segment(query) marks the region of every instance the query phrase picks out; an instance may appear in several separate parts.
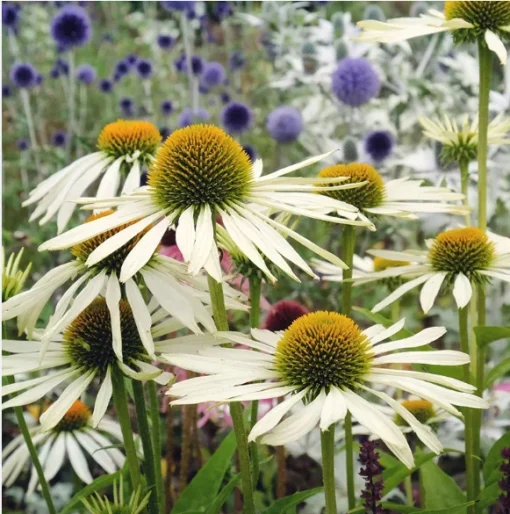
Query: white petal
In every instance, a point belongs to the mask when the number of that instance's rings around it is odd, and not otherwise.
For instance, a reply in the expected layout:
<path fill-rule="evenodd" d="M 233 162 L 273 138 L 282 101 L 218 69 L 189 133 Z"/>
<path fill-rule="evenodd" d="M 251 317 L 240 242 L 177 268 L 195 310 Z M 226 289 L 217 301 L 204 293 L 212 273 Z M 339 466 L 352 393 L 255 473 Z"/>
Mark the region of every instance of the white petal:
<path fill-rule="evenodd" d="M 431 278 L 433 274 L 426 274 L 422 276 L 410 281 L 405 283 L 394 291 L 384 300 L 378 303 L 372 310 L 373 313 L 376 313 L 380 311 L 384 308 L 392 303 L 412 289 Z"/>
<path fill-rule="evenodd" d="M 58 434 L 55 439 L 55 441 L 48 455 L 44 468 L 44 474 L 47 480 L 49 481 L 54 478 L 60 469 L 63 464 L 66 452 L 65 437 L 64 439 L 63 434 Z"/>
<path fill-rule="evenodd" d="M 325 432 L 332 425 L 345 418 L 347 411 L 347 405 L 340 389 L 333 386 L 330 390 L 326 397 L 321 414 L 320 423 L 320 429 Z"/>
<path fill-rule="evenodd" d="M 393 336 L 401 331 L 405 324 L 405 318 L 403 318 L 392 325 L 388 328 L 377 332 L 371 339 L 370 337 L 370 342 L 375 345 Z"/>
<path fill-rule="evenodd" d="M 120 308 L 119 303 L 121 299 L 121 287 L 114 271 L 108 278 L 105 300 L 110 314 L 111 323 L 112 339 L 113 350 L 118 359 L 122 361 L 122 342 L 121 329 Z"/>
<path fill-rule="evenodd" d="M 108 168 L 104 174 L 100 182 L 98 189 L 96 193 L 96 198 L 108 198 L 114 196 L 117 192 L 120 181 L 120 169 L 122 164 L 124 160 L 124 156 L 121 156 L 114 161 Z"/>
<path fill-rule="evenodd" d="M 138 160 L 135 160 L 127 176 L 121 191 L 121 194 L 129 193 L 140 186 L 140 164 Z"/>
<path fill-rule="evenodd" d="M 471 284 L 469 280 L 463 273 L 459 273 L 456 277 L 453 290 L 453 294 L 457 305 L 459 309 L 465 307 L 469 302 L 472 296 L 472 288 Z"/>
<path fill-rule="evenodd" d="M 68 432 L 64 433 L 67 447 L 67 453 L 73 469 L 78 477 L 85 483 L 90 484 L 93 480 L 92 476 L 89 469 L 87 461 L 79 445 L 72 434 Z"/>
<path fill-rule="evenodd" d="M 134 319 L 143 345 L 150 356 L 154 356 L 154 344 L 151 332 L 151 325 L 152 323 L 150 313 L 138 287 L 132 279 L 129 279 L 125 284 L 125 288 L 127 299 L 131 307 Z"/>
<path fill-rule="evenodd" d="M 194 207 L 188 207 L 179 217 L 176 232 L 176 243 L 183 256 L 185 262 L 189 262 L 191 258 L 195 241 Z"/>
<path fill-rule="evenodd" d="M 212 214 L 209 205 L 202 206 L 202 208 L 198 216 L 196 228 L 195 244 L 193 250 L 193 254 L 191 257 L 189 267 L 189 274 L 196 275 L 203 267 L 210 254 L 211 250 L 215 247 Z"/>
<path fill-rule="evenodd" d="M 489 49 L 495 53 L 498 57 L 502 65 L 505 65 L 507 61 L 507 51 L 503 43 L 499 37 L 495 33 L 490 30 L 486 30 L 485 35 L 485 41 Z"/>
<path fill-rule="evenodd" d="M 100 422 L 105 414 L 112 396 L 112 389 L 111 368 L 112 367 L 108 366 L 105 376 L 97 395 L 95 402 L 92 419 L 92 425 L 94 428 L 97 427 Z"/>
<path fill-rule="evenodd" d="M 414 348 L 426 345 L 436 340 L 447 332 L 444 327 L 429 327 L 414 335 L 407 338 L 379 345 L 373 350 L 373 354 L 376 355 L 406 348 Z"/>
<path fill-rule="evenodd" d="M 426 315 L 432 307 L 443 283 L 447 275 L 447 272 L 438 272 L 428 279 L 426 283 L 424 284 L 420 294 L 420 303 L 423 311 Z"/>
<path fill-rule="evenodd" d="M 74 433 L 76 438 L 80 444 L 89 454 L 107 473 L 111 474 L 115 473 L 116 469 L 115 463 L 113 461 L 106 451 L 92 438 L 86 433 L 82 431 L 75 431 Z"/>

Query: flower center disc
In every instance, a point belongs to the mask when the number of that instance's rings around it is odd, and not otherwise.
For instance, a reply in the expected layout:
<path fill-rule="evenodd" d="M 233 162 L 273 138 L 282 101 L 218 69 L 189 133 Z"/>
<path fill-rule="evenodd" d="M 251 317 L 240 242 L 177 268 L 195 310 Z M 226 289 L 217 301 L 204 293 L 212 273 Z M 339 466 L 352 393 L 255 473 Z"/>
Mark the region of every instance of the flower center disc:
<path fill-rule="evenodd" d="M 108 274 L 114 273 L 119 276 L 121 268 L 126 258 L 131 251 L 150 228 L 150 226 L 137 235 L 127 243 L 105 258 L 92 267 L 98 272 L 106 270 Z M 85 263 L 92 252 L 101 244 L 114 235 L 136 222 L 134 221 L 103 233 L 93 237 L 83 242 L 73 246 L 71 250 L 72 255 L 82 262 Z M 89 222 L 112 214 L 114 210 L 106 210 L 89 217 L 85 222 Z"/>
<path fill-rule="evenodd" d="M 73 365 L 86 371 L 96 370 L 104 375 L 108 366 L 116 363 L 117 359 L 112 346 L 111 320 L 109 311 L 104 298 L 98 297 L 81 313 L 75 319 L 67 328 L 64 334 L 63 342 Z M 132 359 L 144 359 L 145 351 L 141 342 L 129 303 L 122 299 L 119 303 L 120 312 L 123 361 L 128 362 Z"/>
<path fill-rule="evenodd" d="M 355 389 L 364 375 L 369 371 L 371 361 L 370 346 L 368 339 L 363 335 L 360 329 L 352 319 L 337 313 L 323 311 L 304 315 L 294 321 L 277 344 L 276 353 L 276 368 L 286 383 L 304 388 L 310 388 L 313 394 L 317 394 L 323 389 L 332 386 L 343 388 Z"/>
<path fill-rule="evenodd" d="M 91 411 L 81 400 L 76 400 L 55 428 L 56 431 L 72 431 L 86 427 L 91 416 Z"/>
<path fill-rule="evenodd" d="M 148 183 L 153 189 L 156 202 L 164 209 L 181 211 L 189 207 L 207 205 L 211 207 L 220 207 L 245 200 L 252 177 L 252 167 L 249 157 L 240 145 L 222 130 L 212 125 L 192 125 L 173 132 L 161 147 L 149 172 Z"/>
<path fill-rule="evenodd" d="M 401 405 L 412 414 L 414 415 L 416 419 L 422 423 L 425 423 L 436 415 L 435 409 L 432 403 L 426 400 L 420 400 L 405 400 L 401 402 Z M 403 426 L 408 426 L 407 422 L 399 415 L 397 413 L 395 421 L 398 425 Z"/>
<path fill-rule="evenodd" d="M 469 227 L 449 230 L 438 235 L 434 241 L 429 252 L 429 259 L 434 271 L 454 273 L 462 273 L 467 276 L 470 280 L 476 279 L 476 272 L 489 267 L 493 261 L 495 256 L 495 251 L 494 246 L 483 232 L 477 228 Z"/>
<path fill-rule="evenodd" d="M 343 184 L 358 183 L 367 181 L 368 183 L 360 187 L 351 189 L 328 191 L 321 193 L 328 196 L 350 204 L 360 209 L 370 208 L 379 206 L 384 200 L 385 189 L 383 179 L 373 167 L 367 164 L 359 163 L 352 163 L 348 164 L 342 164 L 326 167 L 318 175 L 319 178 L 326 178 L 349 177 Z"/>
<path fill-rule="evenodd" d="M 154 154 L 161 140 L 161 135 L 159 131 L 152 123 L 144 121 L 140 121 L 118 120 L 118 121 L 108 124 L 102 129 L 97 142 L 98 148 L 107 154 L 116 158 L 133 154 L 138 150 L 141 154 L 143 158 Z"/>

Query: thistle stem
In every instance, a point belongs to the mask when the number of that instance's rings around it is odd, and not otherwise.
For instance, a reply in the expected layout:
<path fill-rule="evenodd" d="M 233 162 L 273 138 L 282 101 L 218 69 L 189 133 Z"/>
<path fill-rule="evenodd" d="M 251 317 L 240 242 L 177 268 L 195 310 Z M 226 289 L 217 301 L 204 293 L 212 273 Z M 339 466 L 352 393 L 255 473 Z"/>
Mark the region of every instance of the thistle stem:
<path fill-rule="evenodd" d="M 75 80 L 74 59 L 74 55 L 71 49 L 69 52 L 69 93 L 68 97 L 69 105 L 69 119 L 67 139 L 67 153 L 68 159 L 71 155 L 73 142 L 75 134 L 77 133 L 75 123 L 75 95 Z"/>
<path fill-rule="evenodd" d="M 129 416 L 126 390 L 124 382 L 124 375 L 116 365 L 111 367 L 112 374 L 113 398 L 121 429 L 128 467 L 130 473 L 130 477 L 133 489 L 135 490 L 139 487 L 141 480 L 139 466 L 139 462 L 134 441 L 131 423 Z"/>
<path fill-rule="evenodd" d="M 331 425 L 327 431 L 321 431 L 321 441 L 322 463 L 323 480 L 326 505 L 325 514 L 337 514 L 334 469 L 334 448 L 335 442 L 334 438 L 335 426 Z"/>
<path fill-rule="evenodd" d="M 342 259 L 349 269 L 343 271 L 342 293 L 341 300 L 341 310 L 344 315 L 350 316 L 351 312 L 352 304 L 352 275 L 353 258 L 355 246 L 355 230 L 354 226 L 344 225 L 342 235 Z M 355 507 L 356 500 L 354 482 L 354 457 L 352 427 L 352 418 L 349 411 L 346 416 L 344 425 L 345 433 L 346 469 L 348 500 L 349 511 Z"/>
<path fill-rule="evenodd" d="M 32 151 L 38 172 L 40 173 L 40 164 L 39 157 L 38 148 L 34 125 L 31 109 L 29 93 L 25 88 L 20 89 L 20 93 L 27 122 L 31 147 L 31 151 Z"/>

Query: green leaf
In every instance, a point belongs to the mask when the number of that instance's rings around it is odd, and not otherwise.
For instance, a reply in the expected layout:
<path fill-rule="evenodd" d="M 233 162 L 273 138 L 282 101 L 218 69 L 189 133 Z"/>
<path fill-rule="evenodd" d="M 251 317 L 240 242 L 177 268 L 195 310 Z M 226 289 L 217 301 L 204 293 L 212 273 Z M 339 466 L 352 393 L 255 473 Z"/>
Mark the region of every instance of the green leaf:
<path fill-rule="evenodd" d="M 447 508 L 437 509 L 421 510 L 419 514 L 465 514 L 468 506 L 474 505 L 475 502 L 471 501 L 472 502 L 467 502 Z"/>
<path fill-rule="evenodd" d="M 491 343 L 498 340 L 506 338 L 510 338 L 510 327 L 494 326 L 478 326 L 473 328 L 476 336 L 476 342 L 478 346 L 482 348 Z"/>
<path fill-rule="evenodd" d="M 230 467 L 232 458 L 236 448 L 235 434 L 233 432 L 223 440 L 220 446 L 180 495 L 172 511 L 172 514 L 184 514 L 188 511 L 206 512 L 217 496 L 226 471 Z"/>
<path fill-rule="evenodd" d="M 372 313 L 369 309 L 358 307 L 353 307 L 352 310 L 360 314 L 364 317 L 375 323 L 380 324 L 387 328 L 393 325 L 395 323 L 389 319 L 378 313 Z M 392 337 L 392 339 L 396 339 L 413 336 L 415 334 L 413 332 L 403 327 L 399 332 Z"/>
<path fill-rule="evenodd" d="M 489 451 L 483 467 L 483 475 L 486 486 L 500 479 L 501 475 L 501 471 L 499 469 L 503 461 L 503 457 L 501 455 L 501 451 L 505 448 L 510 446 L 510 431 L 501 437 L 498 441 L 496 441 Z"/>
<path fill-rule="evenodd" d="M 438 509 L 447 509 L 451 513 L 449 509 L 466 503 L 466 498 L 464 494 L 457 485 L 455 481 L 436 465 L 432 460 L 422 465 L 420 473 L 421 473 L 422 482 L 425 492 L 425 508 L 429 510 Z"/>
<path fill-rule="evenodd" d="M 322 487 L 312 489 L 295 493 L 282 499 L 278 500 L 270 506 L 264 510 L 262 514 L 282 514 L 285 510 L 295 506 L 309 498 L 323 491 Z"/>
<path fill-rule="evenodd" d="M 505 374 L 510 371 L 510 356 L 497 364 L 488 372 L 485 380 L 485 384 L 484 386 L 486 390 L 491 387 L 495 381 Z"/>
<path fill-rule="evenodd" d="M 398 512 L 404 514 L 411 514 L 416 512 L 420 512 L 419 508 L 408 505 L 393 503 L 395 502 L 381 502 L 382 508 L 391 512 Z"/>
<path fill-rule="evenodd" d="M 426 463 L 435 457 L 436 455 L 432 453 L 419 453 L 415 455 L 415 467 L 409 470 L 404 464 L 399 461 L 397 465 L 383 471 L 382 476 L 384 487 L 383 495 L 387 494 L 401 483 L 404 479 Z"/>
<path fill-rule="evenodd" d="M 240 480 L 240 474 L 238 474 L 233 477 L 214 500 L 211 504 L 209 508 L 207 509 L 206 514 L 220 514 L 222 506 L 231 494 L 234 489 Z"/>
<path fill-rule="evenodd" d="M 501 494 L 501 490 L 498 483 L 494 482 L 483 489 L 477 499 L 477 510 L 481 511 L 489 506 L 494 505 L 498 498 Z"/>
<path fill-rule="evenodd" d="M 66 505 L 60 512 L 59 514 L 69 514 L 75 511 L 81 504 L 81 499 L 86 497 L 97 491 L 110 486 L 121 477 L 123 470 L 120 470 L 115 473 L 98 477 L 93 482 L 82 489 L 72 497 Z"/>

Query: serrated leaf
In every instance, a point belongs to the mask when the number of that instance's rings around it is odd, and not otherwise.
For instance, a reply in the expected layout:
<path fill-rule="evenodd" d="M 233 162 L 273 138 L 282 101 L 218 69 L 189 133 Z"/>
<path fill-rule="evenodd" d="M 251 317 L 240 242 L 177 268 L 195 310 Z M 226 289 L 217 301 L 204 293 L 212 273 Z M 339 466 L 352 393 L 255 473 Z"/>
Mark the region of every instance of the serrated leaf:
<path fill-rule="evenodd" d="M 505 374 L 510 371 L 510 357 L 508 357 L 494 366 L 494 367 L 489 370 L 485 379 L 485 386 L 484 384 L 485 390 L 489 388 L 493 385 L 495 381 Z"/>
<path fill-rule="evenodd" d="M 415 457 L 415 467 L 409 470 L 404 464 L 399 461 L 397 465 L 391 468 L 384 470 L 381 476 L 383 480 L 384 486 L 383 495 L 387 494 L 401 483 L 402 483 L 404 479 L 436 456 L 434 453 L 418 453 Z"/>
<path fill-rule="evenodd" d="M 457 485 L 453 478 L 448 475 L 431 460 L 422 465 L 420 473 L 425 494 L 425 510 L 444 509 L 449 511 L 450 508 L 455 508 L 466 503 L 466 498 L 464 494 Z"/>
<path fill-rule="evenodd" d="M 295 506 L 309 498 L 323 491 L 323 487 L 319 487 L 314 489 L 298 492 L 284 498 L 278 500 L 270 506 L 264 510 L 262 514 L 281 514 L 291 507 Z"/>
<path fill-rule="evenodd" d="M 482 347 L 482 348 L 493 342 L 506 338 L 510 338 L 510 327 L 496 326 L 478 326 L 473 329 L 475 333 L 477 346 Z"/>

